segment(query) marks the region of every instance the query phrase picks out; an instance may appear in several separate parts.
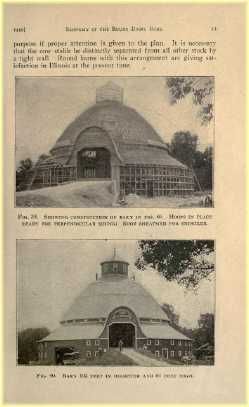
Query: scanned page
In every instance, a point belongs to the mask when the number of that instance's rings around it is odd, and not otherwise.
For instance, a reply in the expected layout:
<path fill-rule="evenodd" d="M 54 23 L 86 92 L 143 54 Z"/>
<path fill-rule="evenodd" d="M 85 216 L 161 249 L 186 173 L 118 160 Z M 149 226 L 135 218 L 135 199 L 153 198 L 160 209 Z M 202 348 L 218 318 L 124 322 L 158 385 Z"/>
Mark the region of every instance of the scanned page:
<path fill-rule="evenodd" d="M 245 401 L 245 255 L 244 250 L 245 108 L 245 8 L 244 4 L 180 5 L 114 5 L 6 4 L 4 8 L 4 83 L 5 303 L 5 401 L 24 403 L 108 403 L 112 402 L 143 403 L 238 403 Z"/>

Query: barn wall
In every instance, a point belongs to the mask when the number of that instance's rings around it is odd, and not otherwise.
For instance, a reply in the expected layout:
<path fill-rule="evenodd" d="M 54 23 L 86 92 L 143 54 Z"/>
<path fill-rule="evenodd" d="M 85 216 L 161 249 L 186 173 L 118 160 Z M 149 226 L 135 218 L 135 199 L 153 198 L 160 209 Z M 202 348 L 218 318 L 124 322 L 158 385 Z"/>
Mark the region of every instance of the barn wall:
<path fill-rule="evenodd" d="M 87 356 L 87 352 L 91 351 L 91 357 L 94 357 L 94 352 L 99 351 L 104 351 L 104 349 L 108 349 L 108 340 L 103 338 L 99 339 L 79 340 L 68 340 L 52 341 L 40 343 L 39 350 L 39 360 L 49 362 L 47 363 L 55 364 L 55 347 L 72 347 L 80 353 L 80 358 L 85 359 Z M 41 343 L 43 348 L 42 350 L 43 354 L 43 357 L 41 357 Z M 90 345 L 87 345 L 87 341 L 90 341 Z M 99 341 L 99 344 L 98 344 L 94 341 Z"/>
<path fill-rule="evenodd" d="M 159 351 L 158 357 L 164 356 L 163 349 L 168 349 L 168 359 L 181 359 L 182 356 L 192 354 L 192 342 L 189 340 L 181 340 L 181 341 L 174 339 L 173 341 L 169 339 L 155 339 L 149 338 L 143 339 L 139 338 L 137 341 L 138 349 L 144 350 L 153 353 L 156 357 L 156 351 Z"/>
<path fill-rule="evenodd" d="M 75 351 L 79 351 L 81 359 L 92 358 L 96 357 L 95 352 L 103 352 L 109 348 L 108 338 L 103 337 L 98 339 L 91 339 L 89 345 L 87 345 L 87 340 L 64 340 L 39 343 L 39 359 L 41 362 L 45 362 L 49 364 L 55 364 L 55 349 L 58 347 L 73 347 Z M 188 340 L 174 340 L 166 339 L 142 338 L 137 339 L 137 349 L 147 352 L 151 352 L 154 356 L 161 357 L 178 360 L 187 355 L 192 355 L 192 341 Z M 168 351 L 168 356 L 166 353 L 166 348 Z M 99 340 L 99 344 L 95 343 Z M 89 351 L 91 354 L 87 355 Z M 42 356 L 41 353 L 41 348 L 42 350 Z"/>

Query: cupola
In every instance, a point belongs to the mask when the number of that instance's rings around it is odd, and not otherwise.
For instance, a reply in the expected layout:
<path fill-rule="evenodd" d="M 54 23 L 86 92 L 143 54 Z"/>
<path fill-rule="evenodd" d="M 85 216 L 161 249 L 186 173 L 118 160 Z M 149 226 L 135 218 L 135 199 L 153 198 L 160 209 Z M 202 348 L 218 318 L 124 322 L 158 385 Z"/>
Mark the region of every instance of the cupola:
<path fill-rule="evenodd" d="M 104 101 L 113 101 L 123 103 L 123 89 L 114 83 L 110 81 L 105 84 L 105 85 L 100 87 L 96 89 L 96 103 L 100 103 Z"/>
<path fill-rule="evenodd" d="M 123 278 L 127 279 L 128 277 L 128 269 L 129 263 L 125 261 L 117 256 L 116 249 L 114 249 L 114 253 L 112 258 L 102 262 L 101 265 L 101 279 L 118 278 Z"/>

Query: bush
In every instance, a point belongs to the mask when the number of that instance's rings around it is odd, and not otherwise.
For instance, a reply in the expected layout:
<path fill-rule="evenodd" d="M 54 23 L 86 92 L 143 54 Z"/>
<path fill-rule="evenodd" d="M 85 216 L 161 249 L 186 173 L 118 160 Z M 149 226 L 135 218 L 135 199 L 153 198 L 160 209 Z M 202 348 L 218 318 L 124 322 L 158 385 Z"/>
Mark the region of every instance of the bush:
<path fill-rule="evenodd" d="M 37 341 L 38 341 L 43 338 L 49 334 L 49 330 L 46 328 L 28 328 L 18 333 L 18 364 L 25 365 L 38 360 L 38 346 Z"/>

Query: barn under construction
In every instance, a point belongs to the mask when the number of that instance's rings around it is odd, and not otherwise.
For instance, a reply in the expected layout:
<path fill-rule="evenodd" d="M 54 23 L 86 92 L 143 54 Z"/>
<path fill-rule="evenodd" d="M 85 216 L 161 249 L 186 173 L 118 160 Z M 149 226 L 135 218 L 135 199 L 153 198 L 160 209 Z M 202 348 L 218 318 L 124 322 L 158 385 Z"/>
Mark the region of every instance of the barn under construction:
<path fill-rule="evenodd" d="M 96 90 L 96 103 L 77 117 L 74 121 L 69 124 L 50 151 L 50 155 L 37 163 L 31 177 L 29 188 L 40 188 L 80 180 L 112 180 L 112 191 L 123 196 L 130 194 L 135 194 L 149 197 L 164 196 L 185 196 L 191 194 L 194 190 L 194 180 L 193 171 L 185 165 L 174 158 L 169 154 L 166 144 L 149 123 L 137 111 L 123 103 L 123 89 L 110 81 Z"/>

